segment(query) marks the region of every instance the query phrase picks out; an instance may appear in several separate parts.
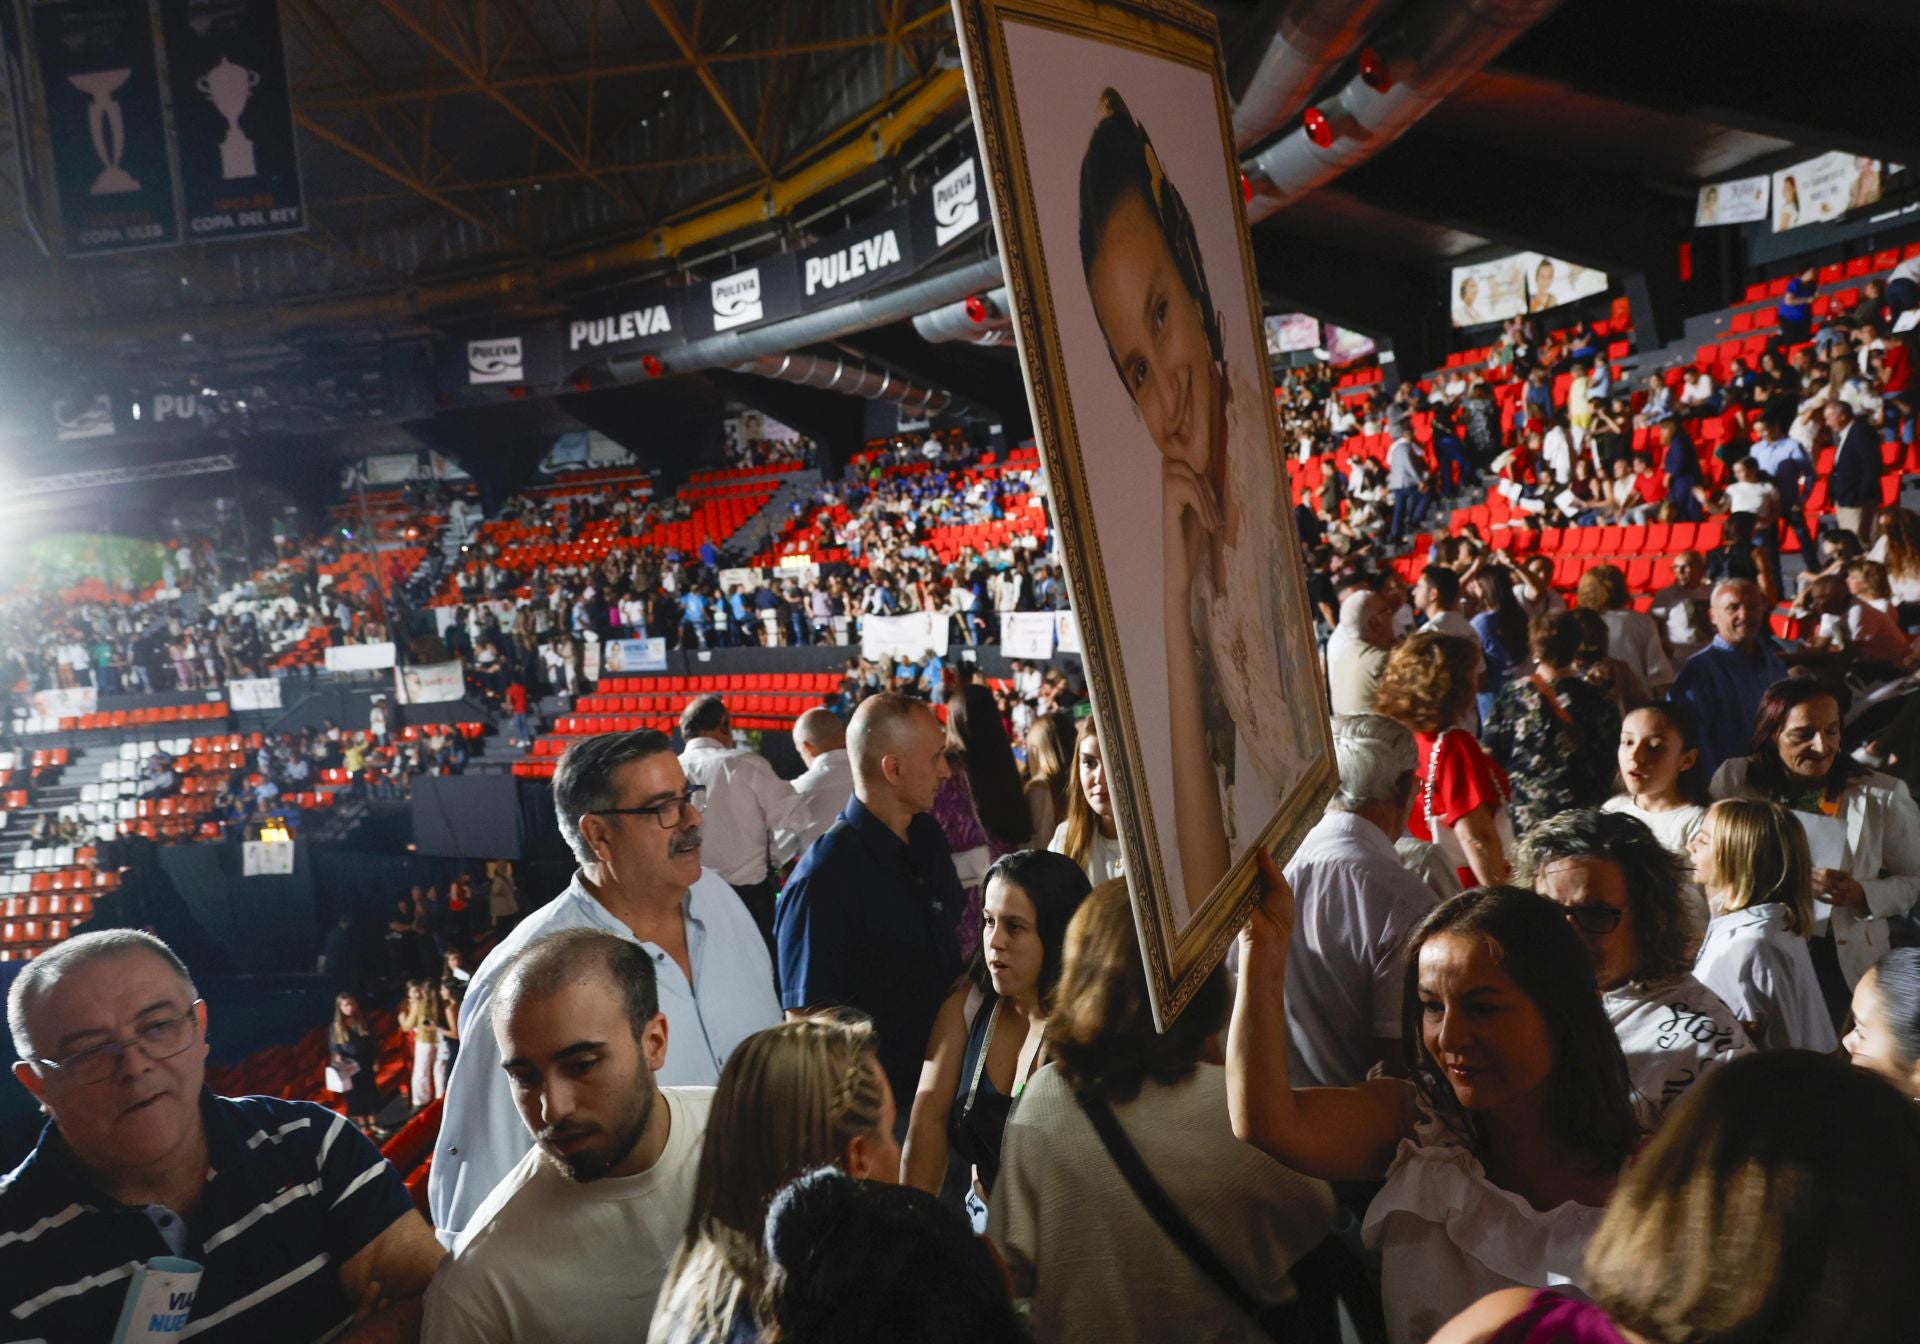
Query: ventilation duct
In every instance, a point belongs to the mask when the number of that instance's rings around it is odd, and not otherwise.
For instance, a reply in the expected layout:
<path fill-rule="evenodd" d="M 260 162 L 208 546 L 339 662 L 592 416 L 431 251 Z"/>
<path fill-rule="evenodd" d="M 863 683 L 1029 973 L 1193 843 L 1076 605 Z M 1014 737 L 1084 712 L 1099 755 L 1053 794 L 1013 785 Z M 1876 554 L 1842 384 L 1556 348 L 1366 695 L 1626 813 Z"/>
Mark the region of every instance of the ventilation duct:
<path fill-rule="evenodd" d="M 1380 44 L 1388 64 L 1385 90 L 1378 90 L 1358 75 L 1335 96 L 1317 106 L 1325 144 L 1316 144 L 1305 128 L 1296 130 L 1243 164 L 1253 192 L 1246 211 L 1249 222 L 1258 222 L 1379 152 L 1558 5 L 1561 0 L 1418 0 L 1392 34 Z"/>
<path fill-rule="evenodd" d="M 1386 6 L 1389 0 L 1293 0 L 1282 8 L 1262 56 L 1233 108 L 1232 124 L 1236 145 L 1243 149 L 1265 138 L 1300 112 L 1331 71 L 1358 48 Z"/>
<path fill-rule="evenodd" d="M 968 295 L 1004 284 L 1004 270 L 997 254 L 955 269 L 915 280 L 894 289 L 868 294 L 824 310 L 744 332 L 726 332 L 653 354 L 620 356 L 609 361 L 609 371 L 619 382 L 717 367 L 733 368 L 804 346 L 830 341 L 911 317 L 930 308 L 964 299 Z"/>
<path fill-rule="evenodd" d="M 768 355 L 734 366 L 735 371 L 861 397 L 868 400 L 887 400 L 929 418 L 948 409 L 956 400 L 947 392 L 926 388 L 894 374 L 839 356 L 822 356 L 801 353 Z"/>
<path fill-rule="evenodd" d="M 936 343 L 957 341 L 986 346 L 1010 345 L 1014 343 L 1008 290 L 1003 286 L 987 293 L 976 295 L 916 315 L 913 319 L 915 330 L 925 340 Z"/>

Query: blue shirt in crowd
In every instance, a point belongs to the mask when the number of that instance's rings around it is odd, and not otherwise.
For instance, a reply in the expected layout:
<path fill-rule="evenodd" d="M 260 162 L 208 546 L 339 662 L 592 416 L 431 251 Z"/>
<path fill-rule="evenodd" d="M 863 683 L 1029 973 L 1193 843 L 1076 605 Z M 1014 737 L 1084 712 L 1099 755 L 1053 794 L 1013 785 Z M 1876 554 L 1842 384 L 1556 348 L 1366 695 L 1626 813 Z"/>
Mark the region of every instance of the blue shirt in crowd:
<path fill-rule="evenodd" d="M 1690 705 L 1701 728 L 1702 772 L 1709 777 L 1723 761 L 1748 755 L 1761 700 L 1768 687 L 1787 676 L 1785 665 L 1769 641 L 1759 640 L 1750 654 L 1742 652 L 1719 635 L 1686 662 L 1673 686 L 1673 697 Z"/>

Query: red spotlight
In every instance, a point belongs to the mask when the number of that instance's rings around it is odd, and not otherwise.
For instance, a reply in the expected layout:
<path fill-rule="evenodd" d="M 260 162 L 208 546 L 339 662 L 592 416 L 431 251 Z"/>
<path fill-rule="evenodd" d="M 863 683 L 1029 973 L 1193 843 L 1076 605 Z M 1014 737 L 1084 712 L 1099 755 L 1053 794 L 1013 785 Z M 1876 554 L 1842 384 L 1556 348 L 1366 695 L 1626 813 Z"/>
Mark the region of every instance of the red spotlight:
<path fill-rule="evenodd" d="M 583 393 L 593 390 L 593 382 L 589 377 L 581 376 L 573 380 L 571 386 L 574 391 Z"/>
<path fill-rule="evenodd" d="M 1330 120 L 1318 108 L 1309 106 L 1303 114 L 1303 126 L 1311 142 L 1322 149 L 1330 147 L 1336 137 Z"/>
<path fill-rule="evenodd" d="M 1387 61 L 1376 49 L 1369 47 L 1361 51 L 1359 59 L 1359 72 L 1363 81 L 1376 92 L 1385 93 L 1393 86 L 1394 80 Z"/>
<path fill-rule="evenodd" d="M 651 378 L 660 378 L 665 371 L 665 367 L 656 356 L 650 354 L 642 356 L 641 365 L 646 374 Z"/>
<path fill-rule="evenodd" d="M 1244 203 L 1250 204 L 1254 194 L 1252 184 L 1245 173 L 1241 173 L 1239 179 Z"/>
<path fill-rule="evenodd" d="M 978 295 L 970 295 L 964 301 L 964 310 L 972 323 L 979 324 L 987 320 L 988 314 L 987 306 L 983 298 Z"/>
<path fill-rule="evenodd" d="M 527 388 L 523 385 L 517 385 L 508 389 L 509 399 L 520 400 L 526 399 L 529 394 Z"/>

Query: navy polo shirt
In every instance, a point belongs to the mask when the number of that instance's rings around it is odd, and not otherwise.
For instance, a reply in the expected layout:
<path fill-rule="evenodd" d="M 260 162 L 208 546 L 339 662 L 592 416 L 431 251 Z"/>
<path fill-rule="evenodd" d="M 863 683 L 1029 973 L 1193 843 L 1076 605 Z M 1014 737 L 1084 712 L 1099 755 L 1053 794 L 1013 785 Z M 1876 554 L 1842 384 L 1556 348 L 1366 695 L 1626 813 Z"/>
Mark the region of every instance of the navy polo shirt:
<path fill-rule="evenodd" d="M 0 1339 L 87 1343 L 111 1340 L 134 1267 L 158 1256 L 179 1256 L 201 1264 L 205 1271 L 183 1336 L 220 1344 L 313 1341 L 328 1337 L 350 1319 L 353 1307 L 339 1284 L 338 1269 L 413 1207 L 394 1169 L 346 1117 L 315 1104 L 262 1097 L 224 1098 L 203 1090 L 200 1109 L 209 1144 L 209 1174 L 198 1207 L 183 1226 L 178 1214 L 158 1206 L 126 1207 L 100 1191 L 49 1122 L 32 1154 L 0 1184 Z"/>
<path fill-rule="evenodd" d="M 781 892 L 776 915 L 782 1007 L 789 1010 L 830 1005 L 852 1006 L 873 1018 L 880 1036 L 880 1058 L 902 1117 L 909 1111 L 934 1018 L 961 970 L 955 927 L 965 900 L 942 829 L 928 813 L 913 817 L 905 844 L 854 796 L 826 834 L 809 847 Z"/>

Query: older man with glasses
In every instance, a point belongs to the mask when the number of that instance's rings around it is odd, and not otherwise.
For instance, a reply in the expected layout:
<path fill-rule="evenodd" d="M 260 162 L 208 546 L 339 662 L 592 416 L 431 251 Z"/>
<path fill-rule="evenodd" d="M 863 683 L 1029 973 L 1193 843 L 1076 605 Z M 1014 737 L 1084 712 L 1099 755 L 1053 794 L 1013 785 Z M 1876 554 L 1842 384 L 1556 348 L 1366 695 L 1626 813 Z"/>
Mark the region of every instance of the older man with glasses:
<path fill-rule="evenodd" d="M 50 1118 L 32 1155 L 0 1184 L 0 1339 L 112 1340 L 137 1267 L 155 1260 L 189 1260 L 204 1271 L 179 1333 L 210 1341 L 415 1340 L 420 1326 L 420 1298 L 444 1255 L 390 1165 L 344 1116 L 311 1103 L 216 1096 L 205 1088 L 208 1013 L 183 964 L 165 943 L 141 931 L 113 930 L 76 936 L 27 965 L 8 993 L 8 1025 L 19 1060 L 13 1073 Z"/>
<path fill-rule="evenodd" d="M 430 1206 L 437 1235 L 451 1246 L 487 1195 L 526 1153 L 532 1141 L 520 1119 L 488 1019 L 496 981 L 504 968 L 523 947 L 542 936 L 574 928 L 596 929 L 641 943 L 654 960 L 659 1006 L 671 1029 L 666 1059 L 655 1075 L 662 1086 L 714 1086 L 729 1054 L 742 1039 L 781 1020 L 770 954 L 750 913 L 719 874 L 702 867 L 702 791 L 689 783 L 665 733 L 643 730 L 577 740 L 560 760 L 552 785 L 559 827 L 580 865 L 566 891 L 522 921 L 476 970 L 461 1008 L 461 1048 L 449 1084 L 429 1181 Z"/>
<path fill-rule="evenodd" d="M 1663 1113 L 1713 1066 L 1755 1049 L 1731 1010 L 1690 972 L 1702 925 L 1684 901 L 1680 862 L 1637 817 L 1593 809 L 1570 809 L 1532 827 L 1520 848 L 1515 880 L 1562 906 L 1571 926 L 1589 948 L 1602 1001 L 1626 1057 L 1636 1113 L 1649 1132 L 1657 1127 Z"/>

